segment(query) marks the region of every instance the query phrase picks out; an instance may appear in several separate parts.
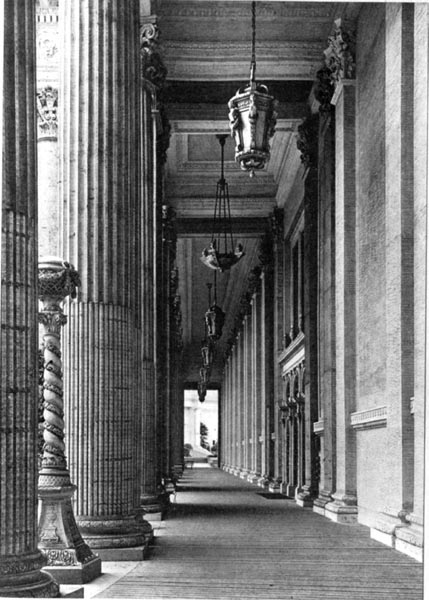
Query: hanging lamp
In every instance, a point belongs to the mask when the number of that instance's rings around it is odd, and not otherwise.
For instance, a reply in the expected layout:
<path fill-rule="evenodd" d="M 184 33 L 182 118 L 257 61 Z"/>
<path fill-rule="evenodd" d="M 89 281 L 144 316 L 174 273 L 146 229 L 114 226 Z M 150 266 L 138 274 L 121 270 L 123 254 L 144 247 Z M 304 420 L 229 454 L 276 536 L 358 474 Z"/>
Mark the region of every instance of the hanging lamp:
<path fill-rule="evenodd" d="M 224 176 L 224 148 L 227 135 L 217 135 L 221 148 L 221 176 L 217 183 L 212 237 L 210 246 L 204 249 L 200 258 L 204 264 L 210 268 L 223 272 L 228 270 L 240 260 L 245 254 L 242 246 L 239 242 L 235 248 L 234 243 L 231 218 L 228 185 Z"/>
<path fill-rule="evenodd" d="M 207 321 L 205 318 L 204 323 L 204 328 L 205 336 L 201 343 L 201 348 L 202 368 L 210 372 L 214 359 L 214 341 L 208 334 L 208 330 Z M 208 288 L 209 306 L 211 301 L 211 285 L 209 282 L 207 285 Z M 200 373 L 201 376 L 201 370 Z"/>
<path fill-rule="evenodd" d="M 248 86 L 239 89 L 234 97 L 230 99 L 228 103 L 231 134 L 236 143 L 235 158 L 242 170 L 249 172 L 251 177 L 255 176 L 253 171 L 262 169 L 270 157 L 269 139 L 274 135 L 277 115 L 275 110 L 277 102 L 268 92 L 268 88 L 262 84 L 257 84 L 255 79 L 256 67 L 256 54 L 255 50 L 256 40 L 256 16 L 255 1 L 252 1 L 252 52 L 250 72 L 250 81 Z"/>
<path fill-rule="evenodd" d="M 220 339 L 225 319 L 225 314 L 217 304 L 217 291 L 216 270 L 214 273 L 214 303 L 211 302 L 211 290 L 212 284 L 208 283 L 207 285 L 209 292 L 209 307 L 205 314 L 205 320 L 208 338 L 214 341 Z"/>

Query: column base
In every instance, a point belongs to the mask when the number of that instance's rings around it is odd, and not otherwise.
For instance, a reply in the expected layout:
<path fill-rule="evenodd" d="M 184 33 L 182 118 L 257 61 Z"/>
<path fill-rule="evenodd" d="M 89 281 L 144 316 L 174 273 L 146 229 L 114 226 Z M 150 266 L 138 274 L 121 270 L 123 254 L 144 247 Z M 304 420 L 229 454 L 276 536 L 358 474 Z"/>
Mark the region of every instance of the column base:
<path fill-rule="evenodd" d="M 268 488 L 269 492 L 276 493 L 282 493 L 280 492 L 281 488 L 281 480 L 270 480 L 269 483 Z"/>
<path fill-rule="evenodd" d="M 294 499 L 295 498 L 296 486 L 293 485 L 289 483 L 282 482 L 280 489 L 281 493 Z"/>
<path fill-rule="evenodd" d="M 68 474 L 55 476 L 49 475 L 41 471 L 39 478 L 40 517 L 39 522 L 39 548 L 47 561 L 46 571 L 52 574 L 60 584 L 80 584 L 87 583 L 101 575 L 101 561 L 84 541 L 78 528 L 74 516 L 71 501 L 76 486 L 71 485 Z M 60 483 L 59 487 L 54 487 L 56 480 Z M 62 481 L 67 483 L 61 486 Z M 40 486 L 41 480 L 44 485 Z"/>
<path fill-rule="evenodd" d="M 247 480 L 247 477 L 249 473 L 248 469 L 241 469 L 239 475 L 240 479 Z"/>
<path fill-rule="evenodd" d="M 0 597 L 7 597 L 34 598 L 45 597 L 56 598 L 60 596 L 60 591 L 58 583 L 54 580 L 50 574 L 43 571 L 42 568 L 46 563 L 46 559 L 40 552 L 36 551 L 34 553 L 20 557 L 15 556 L 6 556 L 0 557 Z"/>
<path fill-rule="evenodd" d="M 298 506 L 306 508 L 309 507 L 313 507 L 314 501 L 314 499 L 309 492 L 305 491 L 299 491 L 296 495 L 295 501 Z"/>
<path fill-rule="evenodd" d="M 254 472 L 250 472 L 247 478 L 248 483 L 257 484 L 259 477 L 259 475 Z"/>
<path fill-rule="evenodd" d="M 162 503 L 157 494 L 141 494 L 141 508 L 143 513 L 143 517 L 149 521 L 161 521 L 163 517 L 163 508 Z"/>
<path fill-rule="evenodd" d="M 54 566 L 50 565 L 43 568 L 43 570 L 53 576 L 56 581 L 61 584 L 83 584 L 91 582 L 102 574 L 101 571 L 102 562 L 99 556 L 95 556 L 92 560 L 84 564 L 72 565 L 66 565 Z M 61 560 L 65 560 L 64 554 Z M 49 550 L 48 552 L 48 561 L 49 559 Z"/>
<path fill-rule="evenodd" d="M 396 550 L 409 556 L 419 562 L 423 562 L 423 528 L 422 524 L 412 522 L 409 526 L 399 527 L 395 530 L 395 548 Z"/>
<path fill-rule="evenodd" d="M 325 505 L 325 516 L 335 522 L 342 524 L 349 524 L 353 525 L 358 523 L 358 510 L 355 496 L 343 494 L 339 495 L 333 494 L 333 500 Z"/>
<path fill-rule="evenodd" d="M 105 517 L 77 517 L 76 521 L 81 531 L 83 539 L 90 548 L 96 551 L 98 555 L 102 558 L 102 551 L 110 549 L 113 550 L 122 551 L 128 548 L 132 549 L 144 547 L 146 543 L 146 536 L 141 523 L 138 522 L 138 517 L 133 515 L 125 517 L 109 515 Z M 115 560 L 133 560 L 126 558 L 118 558 Z"/>
<path fill-rule="evenodd" d="M 262 488 L 266 490 L 268 489 L 269 481 L 267 477 L 266 476 L 262 476 L 257 479 L 257 485 Z"/>
<path fill-rule="evenodd" d="M 125 562 L 143 561 L 147 559 L 150 551 L 148 542 L 138 547 L 131 547 L 103 548 L 96 550 L 102 561 Z"/>
<path fill-rule="evenodd" d="M 325 516 L 325 508 L 328 503 L 332 502 L 332 498 L 331 493 L 327 491 L 321 490 L 318 497 L 314 499 L 313 506 L 313 512 Z"/>

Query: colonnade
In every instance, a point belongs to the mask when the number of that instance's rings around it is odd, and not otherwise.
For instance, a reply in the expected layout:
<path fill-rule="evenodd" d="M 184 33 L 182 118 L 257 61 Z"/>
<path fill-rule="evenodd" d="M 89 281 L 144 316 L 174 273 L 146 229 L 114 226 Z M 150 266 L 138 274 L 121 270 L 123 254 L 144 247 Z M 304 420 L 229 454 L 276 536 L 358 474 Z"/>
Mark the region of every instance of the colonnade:
<path fill-rule="evenodd" d="M 58 596 L 58 583 L 83 583 L 100 574 L 100 560 L 142 560 L 153 533 L 145 514 L 160 518 L 168 503 L 168 483 L 181 475 L 183 434 L 177 430 L 183 411 L 178 364 L 181 350 L 181 315 L 175 266 L 175 240 L 164 235 L 162 183 L 169 128 L 159 96 L 166 73 L 159 54 L 156 18 L 145 12 L 145 4 L 134 0 L 121 8 L 106 0 L 65 2 L 59 9 L 51 4 L 38 7 L 38 39 L 34 3 L 26 0 L 18 10 L 14 2 L 5 1 L 5 62 L 2 122 L 7 151 L 3 149 L 2 242 L 2 397 L 1 428 L 2 462 L 1 489 L 0 596 Z M 49 404 L 53 417 L 50 426 L 68 460 L 70 497 L 74 493 L 73 507 L 60 502 L 58 511 L 47 504 L 37 531 L 37 435 L 39 428 L 37 409 L 38 356 L 37 347 L 37 248 L 41 257 L 52 254 L 61 274 L 73 264 L 80 278 L 76 298 L 66 299 L 62 319 L 62 354 L 45 337 L 42 348 L 49 342 L 51 355 L 52 389 L 59 402 Z M 77 546 L 89 549 L 82 563 L 93 561 L 90 571 L 75 559 Z M 36 169 L 36 105 L 38 130 L 39 178 Z M 166 332 L 157 325 L 167 317 L 170 326 Z M 62 535 L 72 524 L 79 526 L 73 535 Z M 40 61 L 36 87 L 36 46 Z"/>

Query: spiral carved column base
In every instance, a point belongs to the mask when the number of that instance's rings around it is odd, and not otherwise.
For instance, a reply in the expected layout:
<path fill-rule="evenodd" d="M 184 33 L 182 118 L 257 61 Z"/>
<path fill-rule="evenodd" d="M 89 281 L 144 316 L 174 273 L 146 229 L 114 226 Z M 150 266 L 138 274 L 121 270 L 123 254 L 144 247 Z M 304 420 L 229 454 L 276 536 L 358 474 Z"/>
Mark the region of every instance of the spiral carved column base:
<path fill-rule="evenodd" d="M 38 492 L 40 503 L 39 536 L 39 548 L 46 558 L 48 564 L 45 570 L 52 573 L 57 581 L 64 584 L 84 584 L 101 575 L 101 561 L 84 542 L 76 524 L 71 500 L 76 488 L 71 482 L 64 451 L 64 425 L 62 367 L 60 344 L 61 329 L 67 320 L 60 304 L 68 294 L 74 296 L 76 287 L 79 283 L 79 276 L 72 266 L 56 257 L 46 257 L 39 262 L 39 297 L 42 304 L 39 320 L 43 330 L 44 375 L 43 379 L 44 397 L 44 439 L 42 467 L 39 473 Z"/>
<path fill-rule="evenodd" d="M 39 499 L 41 503 L 41 509 L 39 523 L 39 547 L 49 563 L 45 570 L 52 574 L 56 580 L 63 584 L 82 584 L 90 582 L 101 574 L 101 559 L 93 553 L 89 546 L 84 542 L 78 528 L 74 517 L 71 499 L 77 486 L 69 484 L 62 485 L 63 476 L 59 476 L 59 485 L 55 485 L 56 476 L 42 475 L 39 478 Z M 43 483 L 50 483 L 49 487 L 41 486 L 41 479 Z"/>

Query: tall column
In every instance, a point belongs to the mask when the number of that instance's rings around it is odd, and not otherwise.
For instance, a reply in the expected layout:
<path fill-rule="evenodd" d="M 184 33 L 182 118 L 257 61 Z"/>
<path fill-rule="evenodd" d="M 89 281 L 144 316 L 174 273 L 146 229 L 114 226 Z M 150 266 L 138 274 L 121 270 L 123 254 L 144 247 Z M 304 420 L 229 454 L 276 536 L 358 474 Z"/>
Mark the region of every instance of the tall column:
<path fill-rule="evenodd" d="M 299 145 L 306 170 L 304 189 L 304 230 L 297 245 L 298 257 L 298 313 L 298 332 L 304 332 L 305 361 L 304 380 L 297 396 L 293 394 L 298 403 L 297 412 L 298 446 L 301 450 L 299 457 L 299 469 L 303 474 L 303 480 L 299 481 L 299 487 L 297 491 L 297 503 L 302 506 L 312 506 L 314 497 L 317 496 L 319 475 L 317 439 L 313 430 L 313 424 L 318 420 L 318 359 L 317 336 L 317 285 L 318 255 L 317 251 L 318 175 L 318 124 L 319 118 L 317 114 L 310 116 L 299 128 L 300 138 Z"/>
<path fill-rule="evenodd" d="M 2 66 L 3 76 L 1 130 L 3 142 L 3 153 L 1 165 L 2 202 L 1 221 L 1 346 L 2 374 L 0 388 L 0 597 L 59 597 L 59 587 L 49 574 L 40 570 L 47 562 L 37 547 L 37 371 L 37 200 L 35 120 L 35 25 L 34 2 L 27 0 L 17 3 L 12 0 L 5 0 L 0 9 L 1 38 L 3 46 Z"/>
<path fill-rule="evenodd" d="M 62 80 L 60 100 L 60 173 L 62 206 L 62 252 L 64 257 L 76 266 L 82 281 L 77 300 L 66 304 L 70 324 L 64 334 L 65 410 L 69 431 L 66 439 L 71 478 L 78 486 L 75 505 L 76 519 L 85 541 L 104 558 L 120 560 L 141 560 L 151 534 L 151 525 L 136 517 L 141 502 L 137 466 L 140 453 L 137 442 L 141 432 L 141 401 L 137 374 L 140 368 L 140 308 L 138 283 L 141 277 L 139 242 L 141 238 L 140 158 L 139 89 L 138 1 L 134 0 L 120 6 L 107 0 L 72 0 L 61 4 L 60 23 L 63 28 L 64 52 L 62 59 Z"/>
<path fill-rule="evenodd" d="M 332 76 L 337 85 L 331 102 L 335 107 L 335 196 L 335 288 L 336 358 L 336 429 L 336 487 L 332 501 L 325 505 L 325 515 L 338 522 L 355 523 L 357 518 L 356 475 L 356 435 L 351 426 L 351 414 L 355 411 L 356 401 L 356 245 L 355 237 L 356 225 L 356 161 L 355 154 L 356 102 L 355 97 L 354 62 L 349 50 L 345 52 L 331 40 L 330 52 L 338 58 L 331 63 L 342 66 L 341 70 L 332 68 Z"/>
<path fill-rule="evenodd" d="M 318 495 L 314 502 L 313 510 L 324 516 L 324 507 L 332 498 L 332 494 L 335 490 L 335 381 L 335 136 L 335 118 L 334 109 L 331 103 L 334 87 L 330 77 L 330 72 L 326 67 L 318 72 L 318 82 L 315 95 L 320 104 L 319 109 L 319 145 L 318 178 L 319 182 L 318 241 L 319 270 L 318 275 L 318 362 L 319 396 L 317 421 L 313 425 L 313 432 L 319 438 L 320 454 L 320 479 Z"/>
<path fill-rule="evenodd" d="M 278 358 L 284 346 L 284 333 L 285 333 L 283 316 L 284 290 L 284 242 L 283 238 L 284 230 L 284 216 L 283 209 L 275 209 L 271 219 L 274 244 L 273 245 L 273 299 L 274 307 L 273 340 L 272 357 L 274 369 L 273 400 L 273 432 L 274 436 L 273 453 L 273 480 L 270 485 L 271 491 L 279 491 L 282 479 L 283 457 L 281 438 L 282 433 L 281 412 L 280 406 L 282 405 L 283 383 Z"/>
<path fill-rule="evenodd" d="M 142 275 L 141 282 L 142 319 L 141 324 L 142 364 L 142 394 L 141 405 L 142 409 L 141 462 L 141 502 L 144 513 L 150 515 L 150 519 L 161 518 L 161 506 L 158 496 L 157 465 L 157 413 L 155 383 L 155 332 L 154 328 L 155 314 L 154 269 L 154 191 L 155 185 L 153 176 L 156 160 L 156 140 L 154 141 L 157 113 L 153 114 L 156 91 L 154 87 L 150 91 L 146 75 L 149 71 L 152 54 L 155 50 L 158 33 L 155 24 L 145 22 L 141 14 L 140 39 L 142 58 L 141 114 L 142 135 L 141 140 L 141 162 L 142 184 L 141 229 L 142 233 L 141 252 Z"/>
<path fill-rule="evenodd" d="M 87 583 L 101 574 L 101 560 L 93 554 L 89 547 L 84 543 L 75 521 L 72 505 L 72 497 L 76 488 L 71 482 L 64 450 L 63 390 L 61 350 L 61 329 L 67 320 L 60 305 L 69 294 L 74 298 L 79 280 L 78 274 L 71 265 L 65 264 L 60 259 L 48 258 L 39 262 L 39 297 L 42 307 L 39 317 L 43 332 L 44 375 L 43 380 L 43 395 L 44 439 L 42 465 L 39 474 L 38 488 L 40 501 L 39 538 L 39 547 L 48 560 L 48 570 L 62 583 Z"/>

